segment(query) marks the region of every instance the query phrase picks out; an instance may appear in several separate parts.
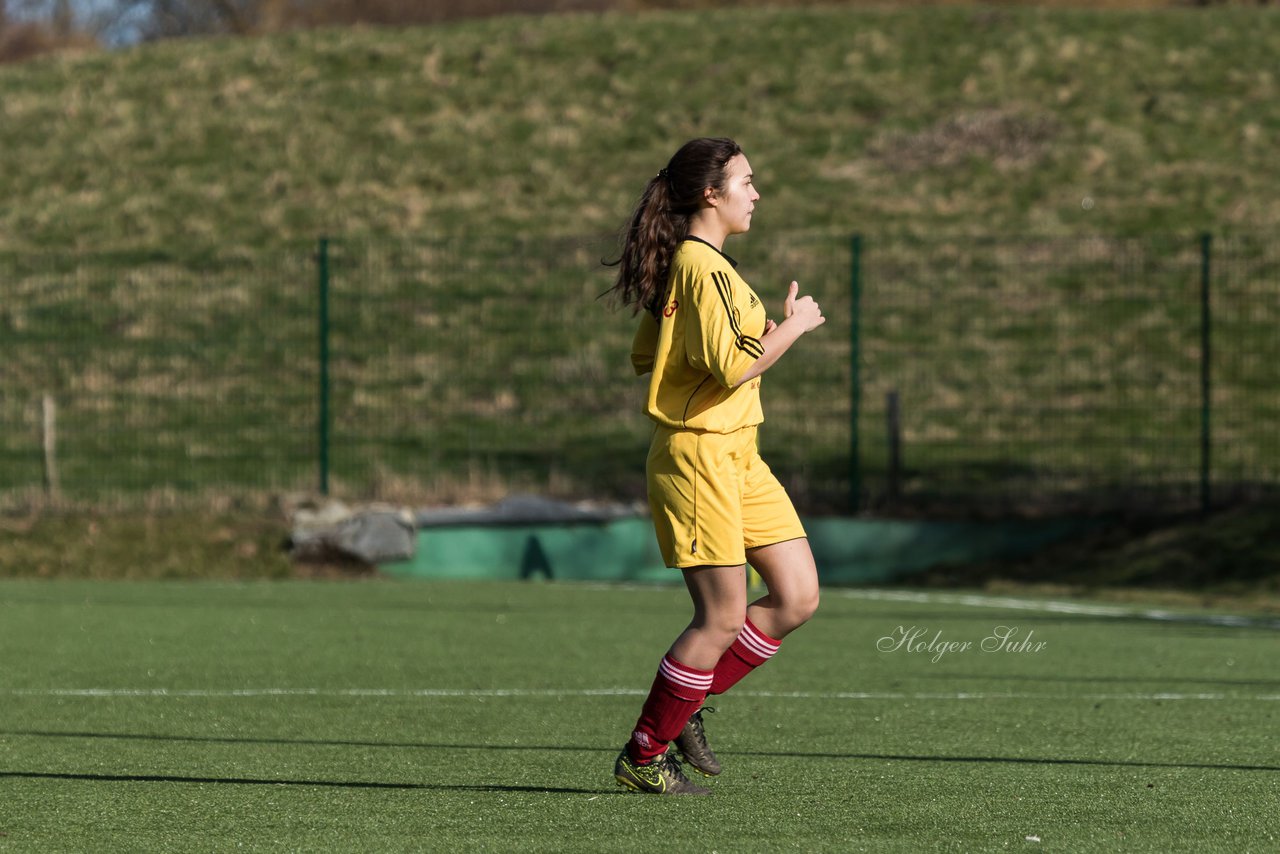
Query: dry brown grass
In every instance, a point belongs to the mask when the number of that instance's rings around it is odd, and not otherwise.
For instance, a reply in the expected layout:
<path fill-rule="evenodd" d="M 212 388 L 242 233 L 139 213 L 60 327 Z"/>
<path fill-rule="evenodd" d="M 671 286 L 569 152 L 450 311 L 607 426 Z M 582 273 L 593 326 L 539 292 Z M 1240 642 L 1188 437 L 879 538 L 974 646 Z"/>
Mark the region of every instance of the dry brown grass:
<path fill-rule="evenodd" d="M 65 36 L 57 35 L 48 28 L 37 23 L 23 22 L 0 25 L 0 64 L 21 62 L 40 55 L 57 52 L 70 53 L 81 52 L 96 48 L 96 40 L 84 33 L 75 33 Z"/>

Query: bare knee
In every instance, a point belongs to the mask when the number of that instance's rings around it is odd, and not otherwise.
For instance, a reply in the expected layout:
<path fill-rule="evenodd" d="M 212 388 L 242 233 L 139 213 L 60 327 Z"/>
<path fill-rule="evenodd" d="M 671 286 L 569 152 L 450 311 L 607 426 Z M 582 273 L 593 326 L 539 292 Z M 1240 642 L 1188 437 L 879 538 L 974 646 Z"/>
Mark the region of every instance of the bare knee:
<path fill-rule="evenodd" d="M 802 617 L 801 623 L 806 622 L 816 613 L 820 603 L 820 591 L 815 587 L 805 598 L 800 608 L 799 613 Z"/>
<path fill-rule="evenodd" d="M 783 603 L 779 610 L 779 616 L 788 632 L 792 631 L 806 623 L 816 612 L 819 605 L 820 595 L 816 587 L 810 591 L 806 591 L 790 597 Z"/>
<path fill-rule="evenodd" d="M 765 581 L 770 593 L 757 603 L 768 611 L 768 622 L 779 638 L 807 622 L 816 611 L 819 603 L 819 586 L 817 570 L 807 539 L 801 538 L 762 547 L 749 552 L 753 565 Z"/>
<path fill-rule="evenodd" d="M 725 609 L 704 613 L 696 613 L 689 628 L 701 638 L 703 643 L 715 646 L 726 651 L 741 631 L 745 618 L 745 610 L 740 614 L 733 610 Z"/>
<path fill-rule="evenodd" d="M 711 621 L 703 628 L 710 636 L 715 638 L 715 642 L 725 650 L 729 648 L 740 633 L 743 627 L 745 616 L 745 611 L 742 615 L 732 616 L 725 616 Z"/>

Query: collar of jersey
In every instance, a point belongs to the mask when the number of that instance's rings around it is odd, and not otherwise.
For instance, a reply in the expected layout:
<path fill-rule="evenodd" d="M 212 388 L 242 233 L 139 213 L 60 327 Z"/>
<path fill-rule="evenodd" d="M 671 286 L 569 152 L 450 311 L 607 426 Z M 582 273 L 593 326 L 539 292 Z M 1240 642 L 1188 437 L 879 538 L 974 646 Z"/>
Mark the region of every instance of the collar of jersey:
<path fill-rule="evenodd" d="M 737 261 L 721 251 L 707 241 L 695 236 L 691 235 L 685 238 L 685 242 L 691 241 L 705 245 L 720 255 L 734 268 L 738 266 Z"/>

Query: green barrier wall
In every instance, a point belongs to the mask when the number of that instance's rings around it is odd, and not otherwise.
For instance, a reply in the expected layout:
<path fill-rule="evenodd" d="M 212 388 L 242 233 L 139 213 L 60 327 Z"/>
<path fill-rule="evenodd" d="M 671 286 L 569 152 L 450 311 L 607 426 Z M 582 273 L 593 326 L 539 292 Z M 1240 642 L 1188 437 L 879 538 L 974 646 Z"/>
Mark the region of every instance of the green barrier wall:
<path fill-rule="evenodd" d="M 643 582 L 678 582 L 678 573 L 663 566 L 649 518 L 630 518 L 604 522 L 502 526 L 464 525 L 419 529 L 416 557 L 408 561 L 382 565 L 388 575 L 428 579 L 509 579 L 532 578 Z M 943 564 L 959 564 L 1030 553 L 1045 545 L 1096 526 L 1096 521 L 1073 519 L 978 523 L 819 518 L 805 521 L 823 584 L 884 583 Z"/>

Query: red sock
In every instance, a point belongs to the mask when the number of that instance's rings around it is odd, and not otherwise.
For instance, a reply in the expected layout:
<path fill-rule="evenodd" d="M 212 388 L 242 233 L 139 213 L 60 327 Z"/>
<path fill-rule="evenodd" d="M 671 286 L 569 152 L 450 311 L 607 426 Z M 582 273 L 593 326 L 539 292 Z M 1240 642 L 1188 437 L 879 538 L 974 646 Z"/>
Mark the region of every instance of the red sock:
<path fill-rule="evenodd" d="M 709 694 L 722 694 L 757 667 L 765 662 L 777 652 L 781 642 L 763 633 L 747 618 L 744 623 L 743 629 L 728 650 L 723 654 L 714 671 L 714 677 L 709 690 Z"/>
<path fill-rule="evenodd" d="M 679 735 L 690 717 L 701 705 L 712 682 L 713 672 L 692 668 L 678 662 L 668 654 L 663 658 L 628 745 L 627 749 L 633 761 L 646 763 L 666 751 L 669 743 Z"/>

